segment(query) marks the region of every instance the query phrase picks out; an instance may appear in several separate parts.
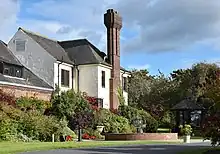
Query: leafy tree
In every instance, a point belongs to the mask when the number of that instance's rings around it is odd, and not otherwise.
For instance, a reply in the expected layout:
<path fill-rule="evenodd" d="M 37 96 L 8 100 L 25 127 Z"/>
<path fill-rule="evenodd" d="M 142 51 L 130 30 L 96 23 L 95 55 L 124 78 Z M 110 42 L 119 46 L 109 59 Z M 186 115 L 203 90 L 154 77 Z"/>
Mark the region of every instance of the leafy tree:
<path fill-rule="evenodd" d="M 131 76 L 128 81 L 128 99 L 129 105 L 134 107 L 138 107 L 138 104 L 140 100 L 145 94 L 146 93 L 150 91 L 150 89 L 151 79 L 154 78 L 147 73 L 150 73 L 146 70 L 134 70 L 131 72 Z"/>

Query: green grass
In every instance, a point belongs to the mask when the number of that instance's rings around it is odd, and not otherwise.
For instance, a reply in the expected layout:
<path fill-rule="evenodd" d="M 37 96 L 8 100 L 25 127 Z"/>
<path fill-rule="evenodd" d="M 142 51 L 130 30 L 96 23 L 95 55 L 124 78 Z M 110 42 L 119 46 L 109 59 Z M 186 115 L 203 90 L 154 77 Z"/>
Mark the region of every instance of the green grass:
<path fill-rule="evenodd" d="M 219 150 L 219 154 L 220 152 L 220 147 L 213 147 L 211 148 L 203 148 L 195 150 L 188 150 L 178 153 L 181 154 L 203 154 L 208 151 L 211 150 Z"/>
<path fill-rule="evenodd" d="M 20 152 L 36 151 L 43 150 L 57 149 L 74 148 L 92 147 L 109 146 L 117 146 L 124 145 L 147 144 L 154 144 L 163 143 L 167 144 L 174 143 L 180 143 L 178 142 L 174 142 L 170 141 L 166 142 L 158 141 L 86 141 L 82 142 L 54 142 L 56 143 L 48 142 L 26 142 L 28 143 L 22 142 L 0 142 L 0 154 L 14 154 Z"/>

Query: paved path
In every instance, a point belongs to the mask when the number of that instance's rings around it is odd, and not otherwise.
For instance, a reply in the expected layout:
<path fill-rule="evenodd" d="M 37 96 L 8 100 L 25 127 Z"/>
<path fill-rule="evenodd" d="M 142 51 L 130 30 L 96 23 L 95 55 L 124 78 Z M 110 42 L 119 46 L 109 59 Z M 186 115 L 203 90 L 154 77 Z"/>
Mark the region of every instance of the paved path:
<path fill-rule="evenodd" d="M 169 144 L 163 145 L 165 144 L 149 145 L 140 145 L 130 146 L 110 147 L 93 148 L 73 149 L 66 149 L 54 150 L 38 152 L 34 152 L 24 153 L 25 154 L 175 154 L 181 151 L 188 149 L 196 149 L 201 148 L 210 147 L 210 143 L 204 142 L 205 143 L 201 143 L 181 144 L 182 145 L 174 144 Z"/>

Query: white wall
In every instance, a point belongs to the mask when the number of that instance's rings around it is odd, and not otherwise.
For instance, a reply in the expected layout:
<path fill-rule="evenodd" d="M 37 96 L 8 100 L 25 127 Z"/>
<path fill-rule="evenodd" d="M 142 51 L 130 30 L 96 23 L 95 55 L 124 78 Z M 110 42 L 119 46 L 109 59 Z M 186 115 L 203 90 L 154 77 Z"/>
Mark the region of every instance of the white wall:
<path fill-rule="evenodd" d="M 103 99 L 103 107 L 108 109 L 109 107 L 110 109 L 110 85 L 111 69 L 109 67 L 101 66 L 102 65 L 98 66 L 98 97 Z M 102 82 L 101 84 L 102 78 L 102 71 L 105 71 L 105 88 L 102 87 Z"/>
<path fill-rule="evenodd" d="M 76 75 L 74 74 L 73 78 L 72 75 L 72 67 L 74 67 L 70 65 L 65 63 L 63 63 L 59 65 L 59 86 L 61 91 L 66 91 L 72 89 L 73 84 L 71 83 L 74 82 L 75 84 Z M 69 71 L 69 87 L 65 87 L 61 85 L 61 70 L 63 69 Z M 58 63 L 59 63 L 61 62 L 58 62 L 54 63 L 54 88 L 57 83 L 58 86 Z"/>
<path fill-rule="evenodd" d="M 23 65 L 31 71 L 37 76 L 43 80 L 51 86 L 53 86 L 54 72 L 54 68 L 53 66 L 55 61 L 57 60 L 53 57 L 44 49 L 30 37 L 23 32 L 22 30 L 18 30 L 9 42 L 8 45 L 9 49 L 12 51 L 15 56 L 22 64 Z M 25 40 L 26 42 L 25 51 L 16 51 L 16 46 L 15 41 L 18 40 Z"/>
<path fill-rule="evenodd" d="M 88 65 L 82 65 L 78 66 L 79 70 L 79 90 L 82 92 L 86 92 L 89 96 L 94 97 L 98 97 L 98 65 L 95 65 L 92 64 Z"/>
<path fill-rule="evenodd" d="M 124 77 L 128 78 L 129 76 L 129 75 L 126 71 L 125 74 L 122 70 L 120 73 L 121 86 L 123 86 L 122 83 L 123 85 L 123 81 L 122 77 Z M 127 92 L 123 90 L 123 95 L 125 99 L 125 103 L 127 103 L 124 105 L 128 105 L 128 93 Z"/>

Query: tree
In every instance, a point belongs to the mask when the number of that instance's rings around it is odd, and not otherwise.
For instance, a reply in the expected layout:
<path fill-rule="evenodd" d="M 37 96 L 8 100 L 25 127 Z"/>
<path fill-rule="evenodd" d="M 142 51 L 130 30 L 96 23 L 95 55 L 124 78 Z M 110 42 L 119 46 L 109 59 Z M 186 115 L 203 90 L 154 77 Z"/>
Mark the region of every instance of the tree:
<path fill-rule="evenodd" d="M 164 76 L 164 74 L 160 72 L 160 74 L 152 79 L 151 82 L 150 87 L 150 91 L 146 93 L 145 94 L 140 100 L 139 105 L 144 109 L 153 115 L 156 119 L 158 119 L 163 116 L 164 113 L 171 108 L 173 104 L 177 102 L 179 98 L 178 95 L 178 90 L 176 84 L 176 82 L 171 80 L 170 78 Z"/>
<path fill-rule="evenodd" d="M 140 100 L 145 94 L 146 93 L 150 91 L 150 89 L 151 79 L 154 78 L 147 73 L 150 73 L 146 70 L 133 70 L 131 73 L 131 77 L 129 78 L 128 87 L 128 99 L 129 105 L 134 107 L 138 107 L 138 104 Z"/>

